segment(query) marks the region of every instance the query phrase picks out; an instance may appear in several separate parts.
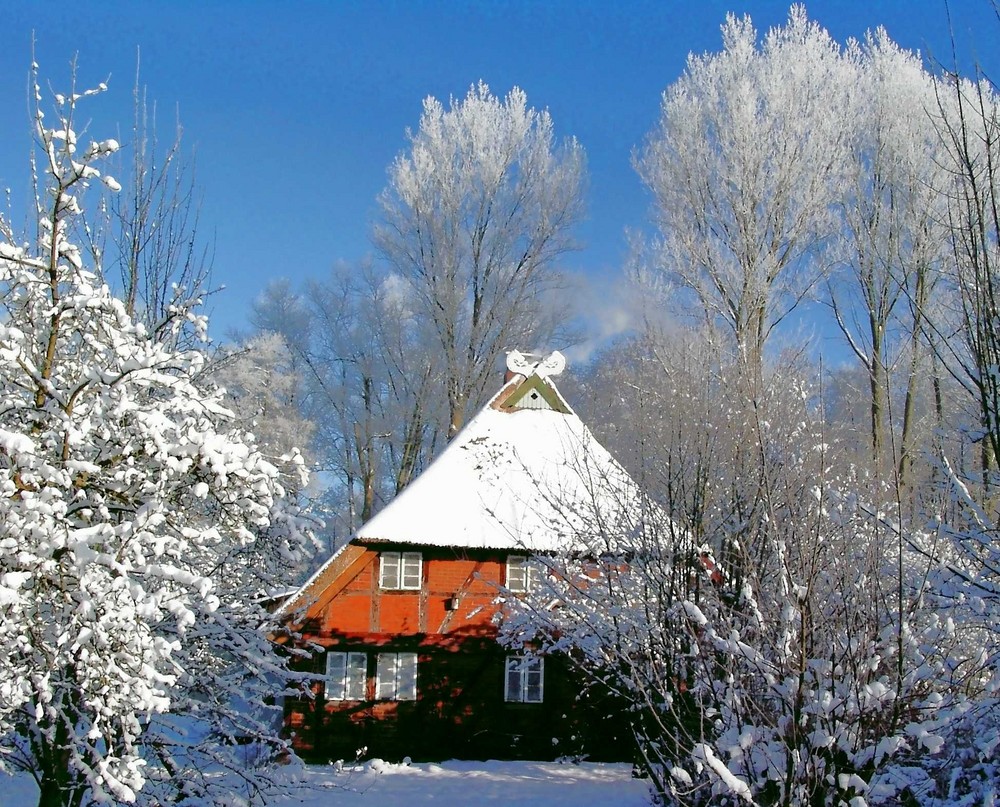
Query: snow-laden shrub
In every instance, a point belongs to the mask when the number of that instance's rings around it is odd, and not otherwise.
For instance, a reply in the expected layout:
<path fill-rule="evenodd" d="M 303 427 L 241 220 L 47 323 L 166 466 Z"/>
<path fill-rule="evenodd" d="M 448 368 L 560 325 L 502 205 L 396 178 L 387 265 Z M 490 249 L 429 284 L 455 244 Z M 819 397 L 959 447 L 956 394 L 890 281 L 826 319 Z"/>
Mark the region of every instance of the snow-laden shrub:
<path fill-rule="evenodd" d="M 54 97 L 55 124 L 47 125 L 36 80 L 36 137 L 39 145 L 37 238 L 18 241 L 5 221 L 0 231 L 0 595 L 0 730 L 5 746 L 0 765 L 24 768 L 36 776 L 42 803 L 80 804 L 83 800 L 135 802 L 195 797 L 203 804 L 214 798 L 210 788 L 223 767 L 239 774 L 244 797 L 252 798 L 260 784 L 239 761 L 239 744 L 252 740 L 270 745 L 272 755 L 286 753 L 273 718 L 256 715 L 269 677 L 281 681 L 282 667 L 266 641 L 266 612 L 255 602 L 303 550 L 303 520 L 285 499 L 277 468 L 259 453 L 252 436 L 233 426 L 221 392 L 201 382 L 207 359 L 204 350 L 177 348 L 180 328 L 205 329 L 189 306 L 173 306 L 153 336 L 106 286 L 84 213 L 84 195 L 100 184 L 113 193 L 120 185 L 101 171 L 101 162 L 119 148 L 114 140 L 88 142 L 74 127 L 79 103 L 106 88 Z"/>

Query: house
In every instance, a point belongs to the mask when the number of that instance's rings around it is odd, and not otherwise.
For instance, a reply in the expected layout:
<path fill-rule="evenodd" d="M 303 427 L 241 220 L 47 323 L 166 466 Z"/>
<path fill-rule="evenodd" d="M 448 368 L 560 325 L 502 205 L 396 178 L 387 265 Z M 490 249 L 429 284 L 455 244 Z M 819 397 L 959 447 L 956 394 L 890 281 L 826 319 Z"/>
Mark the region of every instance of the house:
<path fill-rule="evenodd" d="M 504 599 L 528 590 L 547 571 L 537 559 L 590 550 L 622 508 L 631 507 L 638 493 L 627 473 L 594 438 L 551 381 L 565 364 L 558 352 L 540 360 L 511 353 L 505 384 L 425 471 L 341 547 L 280 609 L 307 646 L 322 649 L 294 663 L 316 675 L 311 697 L 288 698 L 284 718 L 296 749 L 306 759 L 351 758 L 360 748 L 386 758 L 547 758 L 584 753 L 594 758 L 630 758 L 622 719 L 608 703 L 584 696 L 561 657 L 509 652 L 497 642 L 497 619 L 503 619 Z"/>

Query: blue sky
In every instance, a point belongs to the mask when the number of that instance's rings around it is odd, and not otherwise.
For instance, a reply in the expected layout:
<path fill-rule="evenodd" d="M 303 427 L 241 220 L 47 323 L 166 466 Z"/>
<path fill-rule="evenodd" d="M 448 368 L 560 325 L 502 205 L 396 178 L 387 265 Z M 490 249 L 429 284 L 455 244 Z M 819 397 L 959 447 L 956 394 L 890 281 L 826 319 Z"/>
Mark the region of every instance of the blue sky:
<path fill-rule="evenodd" d="M 71 57 L 77 55 L 79 83 L 89 85 L 110 78 L 110 92 L 90 104 L 93 134 L 104 138 L 131 120 L 131 97 L 138 49 L 142 81 L 158 104 L 162 136 L 169 136 L 177 109 L 189 148 L 194 148 L 202 203 L 202 235 L 215 240 L 214 281 L 227 289 L 212 299 L 213 335 L 243 325 L 250 304 L 272 278 L 322 277 L 337 260 L 357 261 L 367 253 L 370 222 L 392 158 L 405 147 L 405 128 L 417 126 L 424 96 L 461 97 L 476 80 L 485 80 L 497 95 L 521 85 L 531 105 L 550 109 L 559 135 L 575 135 L 587 151 L 590 174 L 588 218 L 577 232 L 584 248 L 566 261 L 601 286 L 616 283 L 625 250 L 624 227 L 642 227 L 650 201 L 630 165 L 630 154 L 656 122 L 661 91 L 681 74 L 688 53 L 718 50 L 725 12 L 749 13 L 760 31 L 785 21 L 789 2 L 722 0 L 662 0 L 658 2 L 236 2 L 117 2 L 59 4 L 7 0 L 0 9 L 4 43 L 0 56 L 0 187 L 10 187 L 15 200 L 27 192 L 28 121 L 25 96 L 33 31 L 37 62 L 56 90 L 66 89 Z M 882 24 L 899 44 L 951 62 L 945 0 L 824 0 L 806 4 L 809 14 L 841 41 Z M 950 0 L 956 43 L 967 66 L 975 55 L 990 70 L 996 63 L 997 21 L 988 0 Z"/>

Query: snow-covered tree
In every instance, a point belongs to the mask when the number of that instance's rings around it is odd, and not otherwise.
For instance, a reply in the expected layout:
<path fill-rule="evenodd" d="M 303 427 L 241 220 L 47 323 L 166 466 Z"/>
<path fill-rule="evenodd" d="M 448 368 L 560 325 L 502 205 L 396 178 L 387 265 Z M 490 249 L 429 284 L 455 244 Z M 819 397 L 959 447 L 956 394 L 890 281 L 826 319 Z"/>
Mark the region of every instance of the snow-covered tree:
<path fill-rule="evenodd" d="M 1000 97 L 994 84 L 979 72 L 971 80 L 949 71 L 939 81 L 934 118 L 943 148 L 948 182 L 944 187 L 948 252 L 940 282 L 947 293 L 928 323 L 936 356 L 965 393 L 965 431 L 971 436 L 978 462 L 951 464 L 946 457 L 938 459 L 943 492 L 938 508 L 928 508 L 929 519 L 948 546 L 931 578 L 936 593 L 957 610 L 960 629 L 975 644 L 977 655 L 971 666 L 969 685 L 954 711 L 949 744 L 940 758 L 926 766 L 935 775 L 937 803 L 952 803 L 963 797 L 967 803 L 996 801 L 1000 754 L 1000 561 L 997 540 L 1000 529 L 998 458 L 1000 454 L 1000 320 L 998 316 L 1000 241 Z"/>
<path fill-rule="evenodd" d="M 378 249 L 412 291 L 414 314 L 432 326 L 447 388 L 450 435 L 462 427 L 468 409 L 478 406 L 495 373 L 495 362 L 504 350 L 533 345 L 550 337 L 553 325 L 546 297 L 558 282 L 556 261 L 573 246 L 570 231 L 581 215 L 585 169 L 583 149 L 572 139 L 556 145 L 551 115 L 528 107 L 525 93 L 517 87 L 500 100 L 481 82 L 460 101 L 453 100 L 447 110 L 435 97 L 426 98 L 418 131 L 409 134 L 409 148 L 391 165 L 389 184 L 381 197 L 381 213 L 373 238 Z"/>
<path fill-rule="evenodd" d="M 313 464 L 331 483 L 324 495 L 330 517 L 327 522 L 337 536 L 349 535 L 394 496 L 428 463 L 447 434 L 447 409 L 437 352 L 426 324 L 413 313 L 406 285 L 391 271 L 366 261 L 359 266 L 337 266 L 326 279 L 309 281 L 303 293 L 293 291 L 285 281 L 274 282 L 256 302 L 252 322 L 261 334 L 280 335 L 301 384 L 298 411 L 315 424 Z"/>
<path fill-rule="evenodd" d="M 413 479 L 463 423 L 467 411 L 482 404 L 498 376 L 497 359 L 507 349 L 545 343 L 563 320 L 556 261 L 572 246 L 569 232 L 580 216 L 584 170 L 583 150 L 572 140 L 556 145 L 550 114 L 529 108 L 524 93 L 517 89 L 501 100 L 481 83 L 447 109 L 433 97 L 426 100 L 418 131 L 409 135 L 409 149 L 393 163 L 372 240 L 385 260 L 338 266 L 326 277 L 294 291 L 286 280 L 273 283 L 256 303 L 252 321 L 258 333 L 280 333 L 291 354 L 303 383 L 300 412 L 316 423 L 315 465 L 331 483 L 327 493 L 336 534 L 349 535 Z"/>
<path fill-rule="evenodd" d="M 666 345 L 653 344 L 616 378 L 617 390 L 628 389 L 630 406 L 645 401 L 621 426 L 632 430 L 643 481 L 655 501 L 626 509 L 588 534 L 589 551 L 549 559 L 545 584 L 527 596 L 513 598 L 503 629 L 509 642 L 528 641 L 543 652 L 562 651 L 593 686 L 610 692 L 631 718 L 638 760 L 667 804 L 839 804 L 901 790 L 889 778 L 944 747 L 953 715 L 969 705 L 959 694 L 978 680 L 978 639 L 955 628 L 956 608 L 926 581 L 949 547 L 932 532 L 901 533 L 899 513 L 865 497 L 866 477 L 842 463 L 823 435 L 822 411 L 805 375 L 788 364 L 765 377 L 761 429 L 756 438 L 757 478 L 745 481 L 736 462 L 745 433 L 734 389 L 723 380 L 739 371 L 731 365 L 706 361 L 712 341 L 675 331 Z M 746 487 L 756 490 L 764 518 L 746 518 Z"/>
<path fill-rule="evenodd" d="M 667 804 L 989 804 L 995 802 L 998 765 L 998 575 L 995 452 L 998 405 L 997 271 L 997 98 L 988 83 L 935 77 L 880 32 L 842 51 L 796 7 L 787 25 L 758 42 L 749 21 L 727 21 L 724 53 L 691 58 L 686 74 L 664 96 L 664 117 L 639 166 L 656 194 L 673 300 L 699 300 L 706 327 L 645 333 L 613 351 L 585 381 L 596 424 L 657 503 L 604 524 L 587 552 L 548 561 L 553 570 L 536 593 L 511 599 L 506 638 L 546 651 L 562 650 L 595 685 L 610 689 L 631 715 L 639 760 Z M 839 323 L 861 365 L 856 377 L 839 371 L 835 406 L 828 402 L 827 379 L 804 352 L 765 350 L 765 337 L 817 281 L 816 261 L 823 258 L 846 270 L 828 286 Z M 922 397 L 938 428 L 921 436 L 914 424 Z M 962 393 L 971 428 L 960 429 Z M 737 350 L 720 349 L 719 333 Z"/>
<path fill-rule="evenodd" d="M 664 92 L 660 120 L 636 162 L 637 170 L 654 195 L 654 217 L 661 236 L 659 267 L 673 282 L 686 292 L 706 321 L 724 325 L 731 333 L 750 395 L 755 394 L 763 368 L 765 343 L 773 330 L 815 285 L 821 274 L 817 252 L 831 232 L 833 197 L 843 171 L 853 99 L 852 71 L 828 33 L 807 17 L 803 6 L 793 6 L 787 24 L 767 32 L 761 43 L 750 19 L 730 15 L 722 27 L 723 49 L 718 53 L 689 57 L 684 74 Z"/>
<path fill-rule="evenodd" d="M 954 290 L 948 310 L 943 311 L 941 319 L 933 323 L 936 350 L 954 378 L 968 391 L 978 416 L 986 486 L 989 482 L 988 471 L 996 470 L 1000 447 L 1000 329 L 997 318 L 998 302 L 998 264 L 1000 253 L 1000 96 L 984 77 L 974 82 L 952 73 L 943 79 L 938 90 L 936 124 L 944 148 L 949 182 L 945 189 L 950 254 L 945 271 L 947 287 Z"/>
<path fill-rule="evenodd" d="M 41 805 L 78 805 L 88 801 L 231 801 L 233 795 L 211 792 L 233 786 L 223 770 L 239 776 L 244 797 L 252 799 L 266 780 L 239 762 L 241 742 L 260 739 L 275 754 L 285 749 L 272 724 L 255 714 L 263 676 L 282 669 L 266 640 L 266 614 L 254 601 L 304 549 L 303 521 L 284 497 L 277 467 L 262 456 L 251 436 L 234 423 L 220 391 L 202 382 L 205 352 L 176 347 L 181 328 L 204 331 L 205 321 L 186 307 L 168 307 L 164 324 L 153 334 L 108 290 L 99 264 L 87 265 L 85 195 L 120 189 L 102 167 L 119 146 L 114 140 L 89 140 L 78 131 L 78 107 L 106 87 L 53 96 L 53 122 L 46 118 L 36 69 L 34 86 L 38 237 L 19 238 L 4 221 L 0 241 L 0 607 L 0 733 L 5 741 L 0 765 L 28 770 L 38 781 Z"/>
<path fill-rule="evenodd" d="M 170 308 L 187 306 L 207 292 L 211 267 L 211 252 L 198 233 L 199 209 L 193 161 L 182 147 L 182 128 L 178 120 L 173 139 L 163 146 L 158 135 L 157 107 L 141 84 L 138 69 L 133 92 L 134 116 L 127 143 L 112 159 L 113 169 L 123 188 L 107 200 L 105 221 L 96 234 L 100 241 L 100 261 L 106 282 L 119 293 L 129 312 L 152 332 L 171 321 Z M 183 335 L 192 335 L 188 328 Z"/>
<path fill-rule="evenodd" d="M 843 218 L 843 236 L 832 249 L 840 265 L 829 286 L 829 300 L 847 342 L 868 375 L 871 462 L 877 472 L 884 473 L 883 461 L 890 450 L 899 446 L 891 459 L 905 478 L 914 453 L 915 410 L 924 340 L 924 322 L 932 299 L 945 237 L 944 230 L 943 157 L 931 112 L 934 106 L 936 82 L 915 53 L 901 49 L 880 29 L 849 49 L 859 106 L 866 113 L 854 119 L 846 177 L 838 207 Z M 897 364 L 904 364 L 906 380 L 902 416 L 897 424 L 898 441 L 890 440 L 890 374 Z"/>
<path fill-rule="evenodd" d="M 248 339 L 236 346 L 228 346 L 214 356 L 208 374 L 226 393 L 225 400 L 236 416 L 236 424 L 255 438 L 258 449 L 269 461 L 283 470 L 282 484 L 287 492 L 299 492 L 301 488 L 297 464 L 288 462 L 288 458 L 311 448 L 316 424 L 304 414 L 302 404 L 306 391 L 300 363 L 281 334 L 273 332 L 264 332 Z"/>

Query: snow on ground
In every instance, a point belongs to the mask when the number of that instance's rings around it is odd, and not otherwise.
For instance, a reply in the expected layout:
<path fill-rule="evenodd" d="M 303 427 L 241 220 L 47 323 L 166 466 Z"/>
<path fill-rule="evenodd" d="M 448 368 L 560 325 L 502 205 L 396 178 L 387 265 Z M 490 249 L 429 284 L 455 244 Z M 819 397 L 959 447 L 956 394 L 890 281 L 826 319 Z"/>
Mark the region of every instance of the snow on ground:
<path fill-rule="evenodd" d="M 537 762 L 479 762 L 451 761 L 440 763 L 393 764 L 375 760 L 355 768 L 338 771 L 333 767 L 310 766 L 306 780 L 311 789 L 273 802 L 276 807 L 328 807 L 404 807 L 408 805 L 505 805 L 509 807 L 649 807 L 648 785 L 644 781 L 631 778 L 631 765 L 616 764 Z"/>
<path fill-rule="evenodd" d="M 308 766 L 303 785 L 290 794 L 270 801 L 269 807 L 408 807 L 412 805 L 447 805 L 451 807 L 470 805 L 504 805 L 508 807 L 649 807 L 648 784 L 631 776 L 631 766 L 626 764 L 535 762 L 479 762 L 451 761 L 440 763 L 393 764 L 374 760 L 363 764 L 339 769 L 334 766 Z M 37 789 L 27 776 L 17 776 L 10 779 L 0 778 L 0 806 L 29 807 L 37 802 Z"/>

